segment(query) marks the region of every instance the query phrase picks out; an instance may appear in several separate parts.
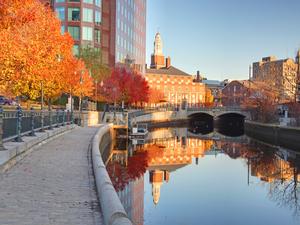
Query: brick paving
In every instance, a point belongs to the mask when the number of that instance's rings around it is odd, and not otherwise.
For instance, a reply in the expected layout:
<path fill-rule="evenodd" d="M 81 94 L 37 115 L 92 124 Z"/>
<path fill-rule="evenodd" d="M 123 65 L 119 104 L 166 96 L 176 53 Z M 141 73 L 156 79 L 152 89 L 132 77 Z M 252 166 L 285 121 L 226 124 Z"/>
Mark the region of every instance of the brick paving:
<path fill-rule="evenodd" d="M 100 207 L 97 198 L 89 149 L 89 143 L 98 128 L 77 128 L 63 135 L 38 148 L 5 173 L 0 174 L 0 225 L 64 225 L 68 224 L 73 225 L 88 225 L 103 224 L 103 220 Z"/>

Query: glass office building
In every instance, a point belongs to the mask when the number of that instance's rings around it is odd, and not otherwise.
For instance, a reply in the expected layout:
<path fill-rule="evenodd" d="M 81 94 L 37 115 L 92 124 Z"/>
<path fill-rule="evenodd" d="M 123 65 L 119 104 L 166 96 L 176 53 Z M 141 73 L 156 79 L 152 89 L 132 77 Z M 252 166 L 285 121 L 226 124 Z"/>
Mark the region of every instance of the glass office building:
<path fill-rule="evenodd" d="M 102 7 L 102 0 L 53 0 L 52 6 L 58 17 L 61 21 L 61 31 L 70 33 L 74 40 L 74 45 L 73 50 L 74 54 L 78 54 L 79 47 L 88 45 L 98 49 L 102 48 L 101 47 L 101 37 Z"/>
<path fill-rule="evenodd" d="M 102 45 L 103 61 L 112 66 L 116 66 L 125 64 L 129 64 L 139 71 L 143 73 L 145 72 L 146 52 L 146 0 L 103 0 L 103 12 L 102 18 L 103 22 L 102 31 Z"/>

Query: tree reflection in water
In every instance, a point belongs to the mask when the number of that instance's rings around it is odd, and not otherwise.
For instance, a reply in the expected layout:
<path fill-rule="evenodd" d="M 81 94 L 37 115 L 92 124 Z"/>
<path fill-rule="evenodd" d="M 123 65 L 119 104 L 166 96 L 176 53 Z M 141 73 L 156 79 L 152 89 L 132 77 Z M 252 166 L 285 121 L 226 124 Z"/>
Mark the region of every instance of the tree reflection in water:
<path fill-rule="evenodd" d="M 122 191 L 129 182 L 137 180 L 144 175 L 148 168 L 150 168 L 154 162 L 157 169 L 159 169 L 159 163 L 171 162 L 168 157 L 176 158 L 176 153 L 180 157 L 186 159 L 185 165 L 191 164 L 193 158 L 204 157 L 209 154 L 214 149 L 219 149 L 218 154 L 224 154 L 233 159 L 240 158 L 244 160 L 248 169 L 248 177 L 250 176 L 259 178 L 261 184 L 266 184 L 269 190 L 269 196 L 270 200 L 275 201 L 279 207 L 286 207 L 293 211 L 296 216 L 300 216 L 300 202 L 299 200 L 300 188 L 299 184 L 300 180 L 300 167 L 299 154 L 262 144 L 249 139 L 245 142 L 243 138 L 241 142 L 218 139 L 212 140 L 207 139 L 203 140 L 199 137 L 179 136 L 181 137 L 174 136 L 174 138 L 170 138 L 163 140 L 150 142 L 151 140 L 146 144 L 135 148 L 132 156 L 128 156 L 128 151 L 116 151 L 114 154 L 119 157 L 112 157 L 107 165 L 107 169 L 113 184 L 117 192 Z M 182 134 L 187 135 L 189 134 L 186 129 Z M 181 132 L 172 132 L 177 135 Z M 196 148 L 201 146 L 202 150 Z M 165 171 L 165 164 L 163 165 Z"/>

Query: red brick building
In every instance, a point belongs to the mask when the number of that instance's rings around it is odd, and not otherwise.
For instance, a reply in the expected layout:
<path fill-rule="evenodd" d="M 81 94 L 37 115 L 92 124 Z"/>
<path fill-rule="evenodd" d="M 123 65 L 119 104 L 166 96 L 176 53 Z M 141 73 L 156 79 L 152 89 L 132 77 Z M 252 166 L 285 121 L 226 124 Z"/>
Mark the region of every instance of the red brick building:
<path fill-rule="evenodd" d="M 249 96 L 249 88 L 251 88 L 251 82 L 250 82 L 246 80 L 234 80 L 236 81 L 232 81 L 223 88 L 221 97 L 222 105 L 227 106 L 238 106 L 242 105 L 245 100 L 245 98 Z"/>
<path fill-rule="evenodd" d="M 165 58 L 162 52 L 162 41 L 159 33 L 157 33 L 155 37 L 154 48 L 154 52 L 151 58 L 151 62 L 150 69 L 146 69 L 146 79 L 148 82 L 150 88 L 150 92 L 156 94 L 161 93 L 162 97 L 161 101 L 174 105 L 179 105 L 186 101 L 189 106 L 194 106 L 213 102 L 213 97 L 209 88 L 207 88 L 205 84 L 200 82 L 195 82 L 195 77 L 188 74 L 172 66 L 170 57 Z M 156 102 L 149 101 L 153 104 L 158 103 Z M 152 99 L 152 97 L 150 93 L 150 99 Z"/>

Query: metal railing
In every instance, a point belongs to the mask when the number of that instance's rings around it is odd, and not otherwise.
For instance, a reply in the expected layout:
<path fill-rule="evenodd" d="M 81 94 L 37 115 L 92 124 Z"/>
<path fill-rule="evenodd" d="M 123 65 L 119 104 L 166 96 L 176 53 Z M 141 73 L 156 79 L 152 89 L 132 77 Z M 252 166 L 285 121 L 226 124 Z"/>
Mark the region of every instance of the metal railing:
<path fill-rule="evenodd" d="M 22 137 L 26 135 L 35 136 L 35 132 L 39 131 L 42 132 L 46 129 L 52 130 L 55 127 L 65 126 L 67 124 L 80 123 L 80 115 L 76 112 L 71 113 L 70 111 L 60 110 L 49 110 L 51 111 L 32 110 L 34 109 L 23 111 L 19 105 L 15 110 L 10 110 L 4 111 L 1 105 L 0 107 L 0 149 L 4 150 L 3 142 L 14 140 L 17 142 L 22 142 Z"/>

